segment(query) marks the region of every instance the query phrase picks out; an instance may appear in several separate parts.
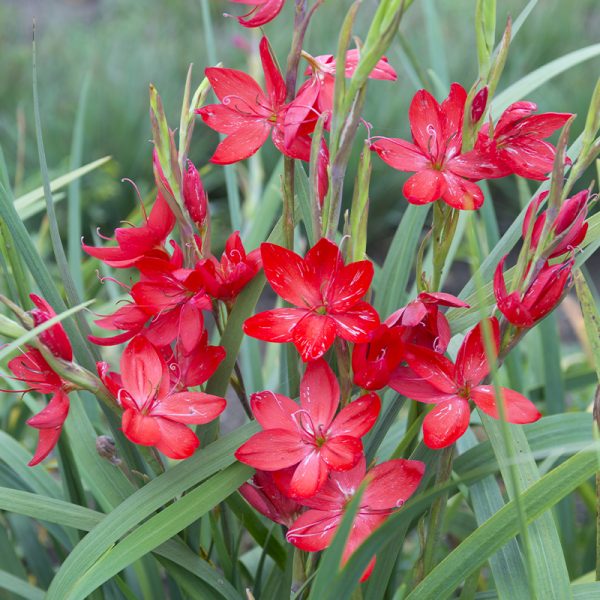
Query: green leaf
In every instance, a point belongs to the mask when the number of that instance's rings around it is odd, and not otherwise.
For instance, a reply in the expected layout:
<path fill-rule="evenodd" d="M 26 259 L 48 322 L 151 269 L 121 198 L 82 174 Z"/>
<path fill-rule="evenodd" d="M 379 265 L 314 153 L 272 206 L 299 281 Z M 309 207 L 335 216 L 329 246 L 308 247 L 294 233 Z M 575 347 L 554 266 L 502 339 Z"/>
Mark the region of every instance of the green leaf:
<path fill-rule="evenodd" d="M 234 462 L 233 452 L 253 433 L 258 429 L 255 423 L 251 423 L 222 438 L 197 452 L 194 456 L 178 464 L 150 482 L 123 501 L 118 507 L 111 511 L 104 520 L 79 543 L 67 558 L 55 577 L 49 590 L 49 598 L 65 599 L 66 590 L 106 552 L 122 537 L 169 501 L 191 488 L 220 470 L 226 468 Z"/>
<path fill-rule="evenodd" d="M 84 298 L 84 293 L 81 267 L 82 263 L 82 255 L 81 240 L 82 236 L 81 223 L 81 186 L 80 177 L 69 184 L 68 205 L 68 261 L 72 278 L 80 298 Z M 71 147 L 70 167 L 73 172 L 81 165 L 83 148 L 85 114 L 91 79 L 89 71 L 85 76 L 80 93 L 76 115 Z"/>
<path fill-rule="evenodd" d="M 407 596 L 407 600 L 434 600 L 450 596 L 459 584 L 470 574 L 485 563 L 490 556 L 519 532 L 519 526 L 516 506 L 514 499 L 489 519 L 469 536 L 453 551 Z M 522 501 L 528 523 L 532 523 L 568 494 L 588 479 L 596 471 L 597 465 L 596 454 L 589 449 L 580 452 L 536 482 L 522 494 Z M 559 596 L 565 599 L 569 594 L 569 590 L 566 595 Z"/>
<path fill-rule="evenodd" d="M 514 539 L 510 541 L 489 559 L 490 566 L 496 587 L 501 597 L 516 600 L 529 600 L 530 596 L 523 556 L 518 540 Z M 469 486 L 470 500 L 478 525 L 482 524 L 500 510 L 505 504 L 498 484 L 494 476 L 487 476 Z M 480 449 L 481 444 L 477 444 L 475 435 L 470 428 L 465 433 L 457 442 L 457 447 L 462 454 L 470 449 L 475 451 Z M 492 455 L 489 460 L 494 460 Z"/>
<path fill-rule="evenodd" d="M 45 592 L 20 578 L 0 569 L 0 588 L 11 592 L 19 596 L 28 600 L 44 600 L 45 596 Z"/>
<path fill-rule="evenodd" d="M 14 204 L 19 215 L 24 219 L 29 217 L 45 209 L 44 194 L 44 187 L 42 186 L 15 199 Z M 50 189 L 53 193 L 79 179 L 88 173 L 97 169 L 111 160 L 111 156 L 105 156 L 69 172 L 51 181 L 50 182 Z M 58 197 L 54 196 L 55 202 Z"/>
<path fill-rule="evenodd" d="M 250 468 L 237 462 L 208 480 L 141 525 L 110 549 L 85 572 L 67 582 L 63 589 L 55 588 L 48 591 L 47 599 L 73 600 L 86 598 L 88 594 L 133 562 L 166 541 L 222 501 L 240 486 L 252 472 Z"/>

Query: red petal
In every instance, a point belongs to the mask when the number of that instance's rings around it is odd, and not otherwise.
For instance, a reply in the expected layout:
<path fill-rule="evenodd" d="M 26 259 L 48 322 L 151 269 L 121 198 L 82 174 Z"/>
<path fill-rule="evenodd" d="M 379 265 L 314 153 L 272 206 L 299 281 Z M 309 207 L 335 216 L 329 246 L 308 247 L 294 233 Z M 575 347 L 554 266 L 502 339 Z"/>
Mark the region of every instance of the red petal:
<path fill-rule="evenodd" d="M 242 71 L 232 69 L 212 67 L 205 69 L 205 73 L 218 99 L 230 109 L 244 115 L 261 112 L 267 117 L 269 112 L 264 107 L 268 106 L 269 102 L 262 89 L 254 79 Z"/>
<path fill-rule="evenodd" d="M 265 35 L 263 36 L 259 45 L 259 49 L 265 80 L 266 89 L 271 101 L 271 106 L 276 107 L 281 105 L 285 102 L 286 96 L 286 86 L 282 75 L 274 60 L 269 42 Z"/>
<path fill-rule="evenodd" d="M 257 5 L 257 9 L 250 12 L 251 18 L 247 18 L 239 17 L 238 20 L 241 25 L 248 28 L 253 28 L 260 27 L 274 19 L 279 13 L 282 10 L 285 0 L 266 0 L 263 2 L 255 2 Z"/>
<path fill-rule="evenodd" d="M 440 115 L 440 108 L 438 103 L 432 95 L 426 90 L 419 90 L 414 96 L 409 109 L 409 117 L 411 130 L 415 144 L 419 146 L 424 153 L 433 157 L 437 158 L 440 146 L 445 144 L 443 137 L 442 125 Z"/>
<path fill-rule="evenodd" d="M 338 271 L 332 280 L 328 290 L 327 296 L 328 304 L 333 312 L 342 312 L 354 306 L 367 292 L 371 284 L 374 273 L 373 265 L 370 261 L 366 260 L 352 263 L 345 266 Z"/>
<path fill-rule="evenodd" d="M 223 165 L 230 164 L 246 159 L 256 153 L 264 143 L 268 137 L 271 129 L 270 123 L 264 119 L 260 119 L 245 124 L 234 132 L 228 135 L 218 146 L 210 161 L 215 164 L 219 164 Z"/>
<path fill-rule="evenodd" d="M 252 395 L 251 400 L 251 405 L 252 411 L 257 420 L 265 430 L 274 429 L 285 429 L 293 432 L 297 432 L 297 424 L 292 415 L 298 412 L 299 408 L 298 404 L 286 396 L 269 391 L 263 391 Z"/>
<path fill-rule="evenodd" d="M 461 151 L 462 139 L 462 128 L 464 109 L 467 97 L 467 93 L 463 87 L 457 83 L 452 83 L 448 97 L 442 103 L 440 108 L 443 140 L 446 144 L 446 150 L 447 155 L 452 155 Z"/>
<path fill-rule="evenodd" d="M 430 162 L 430 157 L 425 155 L 418 147 L 404 140 L 395 138 L 383 138 L 378 140 L 371 145 L 370 149 L 376 151 L 383 161 L 395 169 L 402 171 L 414 172 L 424 170 Z"/>
<path fill-rule="evenodd" d="M 324 359 L 318 359 L 308 364 L 300 385 L 300 400 L 302 409 L 307 411 L 312 421 L 315 431 L 321 428 L 325 430 L 330 426 L 339 405 L 340 397 L 339 384 L 333 372 Z"/>
<path fill-rule="evenodd" d="M 121 374 L 124 387 L 129 393 L 140 410 L 156 395 L 163 396 L 167 394 L 169 386 L 169 377 L 166 363 L 151 343 L 145 337 L 139 336 L 131 341 L 123 353 L 121 360 Z"/>
<path fill-rule="evenodd" d="M 391 509 L 400 507 L 417 490 L 425 471 L 425 464 L 420 461 L 397 459 L 379 464 L 368 472 L 368 485 L 360 503 L 374 510 Z"/>
<path fill-rule="evenodd" d="M 421 292 L 419 295 L 419 299 L 423 302 L 450 307 L 469 308 L 469 304 L 452 294 L 440 292 Z"/>
<path fill-rule="evenodd" d="M 456 384 L 454 380 L 454 365 L 450 360 L 428 348 L 413 345 L 407 348 L 406 359 L 410 368 L 418 375 L 440 391 L 447 394 L 451 394 L 456 392 Z"/>
<path fill-rule="evenodd" d="M 427 403 L 438 403 L 447 399 L 453 395 L 441 391 L 408 367 L 402 366 L 395 370 L 389 382 L 389 386 L 400 394 L 414 400 Z"/>
<path fill-rule="evenodd" d="M 26 421 L 29 426 L 39 429 L 61 428 L 68 414 L 70 406 L 69 400 L 67 394 L 59 389 L 53 396 L 49 403 L 38 413 Z"/>
<path fill-rule="evenodd" d="M 160 432 L 160 439 L 156 444 L 156 448 L 165 455 L 173 459 L 185 459 L 191 457 L 200 444 L 199 440 L 192 430 L 183 424 L 174 422 L 167 419 L 159 418 L 156 419 Z"/>
<path fill-rule="evenodd" d="M 302 319 L 309 313 L 306 309 L 284 308 L 266 311 L 258 314 L 251 317 L 244 322 L 243 329 L 246 335 L 265 341 L 276 342 L 291 342 L 293 338 L 293 330 Z"/>
<path fill-rule="evenodd" d="M 152 446 L 159 442 L 161 435 L 158 423 L 159 419 L 151 416 L 143 415 L 139 412 L 129 408 L 124 411 L 122 418 L 122 428 L 123 432 L 128 439 L 133 442 L 141 445 Z"/>
<path fill-rule="evenodd" d="M 294 497 L 300 498 L 304 498 L 312 496 L 325 484 L 329 471 L 326 463 L 322 459 L 319 451 L 313 451 L 306 455 L 298 465 L 295 470 L 290 483 L 290 489 Z"/>
<path fill-rule="evenodd" d="M 485 322 L 481 322 L 475 327 L 467 333 L 458 351 L 455 370 L 457 384 L 462 387 L 465 383 L 471 386 L 477 385 L 489 374 L 490 370 L 489 360 L 487 354 L 483 327 Z M 492 362 L 496 360 L 500 344 L 500 333 L 498 320 L 494 317 L 486 319 L 490 337 L 490 341 L 494 348 L 494 354 L 491 358 Z"/>
<path fill-rule="evenodd" d="M 314 277 L 314 273 L 309 270 L 300 256 L 293 252 L 275 244 L 263 243 L 261 247 L 261 253 L 265 275 L 274 291 L 285 300 L 296 306 L 310 308 L 321 304 L 323 296 L 319 288 L 320 282 Z"/>
<path fill-rule="evenodd" d="M 310 450 L 310 446 L 303 444 L 300 436 L 297 432 L 281 429 L 271 429 L 255 434 L 235 452 L 236 459 L 257 469 L 268 471 L 275 471 L 295 465 L 302 461 Z"/>
<path fill-rule="evenodd" d="M 454 208 L 460 210 L 475 210 L 480 208 L 484 200 L 483 192 L 476 184 L 446 171 L 444 174 L 446 183 L 446 188 L 442 195 L 442 200 Z"/>
<path fill-rule="evenodd" d="M 61 433 L 61 428 L 51 428 L 47 429 L 40 429 L 38 433 L 38 441 L 35 453 L 31 460 L 28 462 L 28 466 L 34 466 L 38 464 L 46 458 L 57 444 Z"/>
<path fill-rule="evenodd" d="M 542 180 L 546 179 L 546 175 L 552 171 L 556 150 L 552 144 L 544 141 L 529 137 L 520 137 L 499 149 L 501 157 L 516 175 L 537 180 Z"/>
<path fill-rule="evenodd" d="M 341 254 L 337 245 L 325 238 L 321 238 L 306 254 L 304 260 L 306 268 L 313 276 L 316 283 L 312 284 L 321 292 L 321 298 L 327 298 L 330 284 L 337 273 L 343 268 L 344 264 Z"/>
<path fill-rule="evenodd" d="M 304 362 L 312 361 L 321 357 L 331 346 L 335 340 L 336 332 L 336 324 L 334 320 L 325 315 L 319 315 L 315 313 L 307 313 L 298 323 L 295 327 L 292 333 L 292 340 Z"/>
<path fill-rule="evenodd" d="M 335 511 L 330 511 L 310 510 L 301 515 L 293 524 L 287 533 L 286 537 L 287 541 L 302 550 L 309 552 L 321 551 L 329 546 L 342 517 L 342 509 Z"/>
<path fill-rule="evenodd" d="M 174 215 L 168 203 L 159 191 L 148 217 L 147 224 L 148 228 L 156 239 L 162 242 L 165 240 L 174 227 L 176 220 Z"/>
<path fill-rule="evenodd" d="M 380 324 L 379 315 L 371 305 L 364 301 L 360 301 L 350 308 L 341 313 L 332 313 L 331 317 L 335 322 L 338 335 L 344 339 L 353 343 L 361 343 L 370 341 L 373 334 Z"/>
<path fill-rule="evenodd" d="M 502 397 L 504 402 L 506 420 L 511 423 L 522 424 L 531 423 L 541 418 L 541 414 L 530 400 L 521 394 L 513 390 L 506 388 L 501 388 Z M 500 418 L 496 400 L 495 390 L 494 386 L 484 385 L 472 389 L 470 395 L 474 403 L 485 413 L 496 419 Z"/>
<path fill-rule="evenodd" d="M 160 416 L 177 422 L 191 424 L 203 424 L 212 421 L 222 413 L 226 406 L 226 402 L 224 398 L 219 397 L 201 392 L 181 392 L 169 395 L 154 406 L 151 413 L 154 416 Z"/>
<path fill-rule="evenodd" d="M 360 438 L 366 434 L 372 427 L 375 423 L 379 415 L 381 407 L 381 402 L 378 395 L 374 393 L 369 393 L 351 402 L 339 412 L 328 431 L 328 435 L 335 436 L 345 435 Z"/>
<path fill-rule="evenodd" d="M 410 177 L 405 183 L 403 187 L 403 194 L 410 203 L 418 205 L 428 204 L 441 198 L 446 193 L 446 182 L 444 176 L 441 171 L 431 169 L 427 169 L 418 172 Z"/>
<path fill-rule="evenodd" d="M 426 415 L 423 424 L 423 429 L 424 441 L 427 446 L 433 449 L 438 449 L 446 447 L 453 443 L 464 434 L 469 424 L 470 416 L 470 410 L 468 402 L 464 398 L 455 397 L 452 399 L 446 400 L 436 405 L 434 409 Z"/>
<path fill-rule="evenodd" d="M 363 445 L 359 438 L 351 436 L 342 436 L 331 437 L 321 448 L 320 456 L 330 469 L 337 471 L 345 471 L 350 469 L 355 466 L 363 455 Z"/>

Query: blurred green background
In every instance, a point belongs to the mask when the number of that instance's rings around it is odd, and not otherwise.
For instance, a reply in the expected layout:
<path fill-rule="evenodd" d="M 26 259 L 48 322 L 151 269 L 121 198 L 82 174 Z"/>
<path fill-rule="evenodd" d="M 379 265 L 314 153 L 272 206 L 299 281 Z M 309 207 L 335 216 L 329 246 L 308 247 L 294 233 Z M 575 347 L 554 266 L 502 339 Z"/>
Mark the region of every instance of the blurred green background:
<path fill-rule="evenodd" d="M 147 0 L 140 2 L 121 0 L 0 0 L 0 139 L 17 195 L 40 184 L 33 121 L 31 82 L 31 51 L 32 21 L 36 21 L 40 99 L 47 157 L 52 177 L 68 171 L 72 135 L 78 101 L 85 77 L 91 78 L 86 106 L 83 163 L 110 153 L 114 160 L 83 180 L 84 233 L 99 224 L 106 233 L 134 207 L 135 196 L 130 186 L 120 181 L 124 176 L 135 181 L 144 194 L 152 188 L 150 129 L 148 115 L 148 83 L 153 82 L 161 92 L 170 123 L 177 124 L 187 65 L 195 63 L 194 81 L 197 85 L 208 62 L 202 27 L 201 0 Z M 452 80 L 469 87 L 477 75 L 473 25 L 474 0 L 416 0 L 402 23 L 401 33 L 387 55 L 399 74 L 398 82 L 371 82 L 364 119 L 373 125 L 373 135 L 408 136 L 407 108 L 413 94 L 420 85 L 406 52 L 413 54 L 424 77 L 445 89 Z M 532 70 L 564 54 L 600 40 L 600 3 L 596 0 L 578 0 L 576 4 L 560 0 L 540 0 L 511 47 L 500 90 Z M 579 134 L 600 62 L 592 59 L 545 85 L 530 97 L 545 111 L 572 111 L 580 115 L 573 130 Z M 217 32 L 218 59 L 228 66 L 256 71 L 259 32 L 241 28 L 235 19 L 223 17 L 225 11 L 241 13 L 245 7 L 222 0 L 210 0 L 211 13 Z M 405 175 L 389 169 L 375 158 L 370 225 L 371 237 L 381 243 L 392 234 L 405 205 L 400 192 Z M 312 24 L 304 47 L 312 54 L 333 53 L 342 13 L 350 4 L 350 0 L 327 0 Z M 495 205 L 501 225 L 509 220 L 518 204 L 514 180 L 494 182 Z M 265 28 L 282 63 L 289 47 L 289 27 L 281 27 L 281 22 L 289 22 L 293 5 L 290 1 L 277 21 Z M 221 167 L 204 169 L 206 185 L 216 214 L 225 216 L 225 191 Z M 198 166 L 205 166 L 217 142 L 214 133 L 198 122 L 191 157 Z M 527 3 L 523 0 L 499 1 L 498 37 L 508 15 L 516 17 Z M 262 151 L 261 158 L 266 181 L 277 157 L 270 144 Z M 358 35 L 376 4 L 375 0 L 365 0 L 358 21 Z M 242 181 L 247 167 L 243 163 L 238 167 Z"/>

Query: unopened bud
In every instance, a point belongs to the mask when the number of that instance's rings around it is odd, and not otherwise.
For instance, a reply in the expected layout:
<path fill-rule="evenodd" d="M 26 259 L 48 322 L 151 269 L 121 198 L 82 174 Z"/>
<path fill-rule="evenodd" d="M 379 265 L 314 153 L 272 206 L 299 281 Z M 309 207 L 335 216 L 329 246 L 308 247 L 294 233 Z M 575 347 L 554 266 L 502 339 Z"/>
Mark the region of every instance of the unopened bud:
<path fill-rule="evenodd" d="M 183 195 L 185 206 L 191 218 L 198 228 L 202 231 L 207 217 L 208 207 L 206 194 L 198 171 L 190 160 L 188 160 L 184 174 L 183 187 Z"/>
<path fill-rule="evenodd" d="M 480 121 L 484 114 L 486 109 L 488 98 L 488 87 L 484 86 L 474 97 L 471 106 L 471 120 L 474 124 Z"/>

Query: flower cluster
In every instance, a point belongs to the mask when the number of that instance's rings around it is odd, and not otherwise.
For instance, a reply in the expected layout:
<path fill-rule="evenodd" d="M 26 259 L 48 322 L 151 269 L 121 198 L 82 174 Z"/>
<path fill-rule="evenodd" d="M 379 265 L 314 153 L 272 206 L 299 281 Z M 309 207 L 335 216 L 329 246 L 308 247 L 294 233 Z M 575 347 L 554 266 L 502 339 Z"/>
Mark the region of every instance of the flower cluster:
<path fill-rule="evenodd" d="M 511 342 L 554 309 L 570 287 L 574 251 L 586 238 L 589 192 L 581 192 L 561 203 L 546 192 L 534 198 L 523 220 L 523 250 L 507 284 L 504 272 L 505 256 L 497 265 L 493 283 L 497 305 L 465 334 L 455 356 L 448 353 L 453 332 L 444 310 L 467 311 L 470 305 L 417 274 L 419 294 L 404 306 L 396 306 L 391 315 L 380 315 L 371 302 L 375 264 L 365 256 L 366 241 L 359 253 L 348 251 L 322 223 L 321 237 L 302 256 L 293 250 L 293 227 L 286 247 L 268 242 L 247 253 L 237 230 L 228 237 L 221 259 L 212 254 L 210 243 L 210 210 L 200 174 L 187 155 L 195 113 L 210 128 L 224 136 L 210 159 L 217 166 L 235 163 L 253 156 L 269 138 L 284 157 L 311 163 L 315 221 L 321 220 L 333 194 L 336 71 L 351 79 L 361 70 L 361 50 L 349 49 L 339 70 L 332 55 L 313 56 L 301 51 L 308 65 L 297 91 L 284 78 L 266 36 L 258 43 L 264 86 L 242 71 L 215 66 L 204 71 L 219 103 L 190 107 L 191 125 L 182 117 L 183 150 L 175 151 L 172 132 L 166 126 L 156 135 L 153 162 L 157 193 L 148 215 L 143 205 L 141 225 L 117 228 L 113 244 L 102 247 L 83 245 L 85 252 L 114 269 L 131 269 L 136 275 L 131 285 L 120 284 L 127 292 L 127 302 L 95 323 L 112 334 L 89 337 L 98 347 L 125 344 L 118 374 L 105 362 L 97 362 L 97 385 L 120 416 L 123 434 L 133 443 L 152 447 L 174 460 L 190 457 L 200 444 L 190 425 L 205 424 L 219 417 L 226 407 L 225 398 L 207 393 L 204 387 L 226 356 L 224 347 L 208 345 L 210 327 L 222 331 L 241 291 L 263 269 L 266 280 L 283 305 L 251 315 L 243 324 L 244 334 L 266 342 L 293 344 L 299 361 L 290 360 L 290 369 L 304 368 L 296 400 L 271 389 L 252 394 L 247 412 L 262 428 L 236 450 L 235 457 L 257 471 L 239 491 L 261 514 L 287 528 L 287 541 L 305 551 L 321 551 L 329 545 L 351 500 L 360 488 L 362 495 L 342 559 L 345 563 L 359 545 L 416 491 L 424 476 L 424 463 L 399 458 L 368 465 L 363 440 L 376 424 L 382 406 L 378 392 L 388 387 L 412 401 L 432 405 L 423 415 L 422 441 L 431 449 L 449 448 L 468 429 L 473 405 L 492 418 L 525 425 L 542 416 L 534 404 L 517 391 L 489 384 L 489 375 L 501 362 Z M 411 173 L 402 190 L 407 201 L 419 205 L 440 201 L 438 216 L 455 218 L 458 210 L 479 210 L 485 199 L 477 181 L 514 175 L 542 181 L 564 158 L 547 139 L 572 117 L 565 113 L 533 114 L 537 107 L 530 102 L 515 102 L 496 121 L 487 120 L 488 87 L 474 88 L 472 97 L 455 82 L 441 104 L 426 90 L 417 91 L 408 110 L 412 141 L 372 135 L 366 142 L 366 154 L 376 153 L 392 168 Z M 27 423 L 39 431 L 39 444 L 30 465 L 42 461 L 56 445 L 69 409 L 68 392 L 84 383 L 73 383 L 61 369 L 74 361 L 71 345 L 60 323 L 40 334 L 38 342 L 8 364 L 14 376 L 37 392 L 53 395 L 51 401 Z M 279 15 L 285 0 L 231 0 L 252 7 L 238 20 L 244 27 L 260 27 Z M 383 56 L 365 77 L 394 82 L 397 73 Z M 45 300 L 31 296 L 37 308 L 28 314 L 35 326 L 56 315 Z M 241 374 L 230 380 L 246 401 Z M 366 580 L 373 568 L 374 558 L 361 577 Z M 537 214 L 546 200 L 551 206 Z"/>

